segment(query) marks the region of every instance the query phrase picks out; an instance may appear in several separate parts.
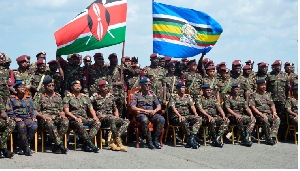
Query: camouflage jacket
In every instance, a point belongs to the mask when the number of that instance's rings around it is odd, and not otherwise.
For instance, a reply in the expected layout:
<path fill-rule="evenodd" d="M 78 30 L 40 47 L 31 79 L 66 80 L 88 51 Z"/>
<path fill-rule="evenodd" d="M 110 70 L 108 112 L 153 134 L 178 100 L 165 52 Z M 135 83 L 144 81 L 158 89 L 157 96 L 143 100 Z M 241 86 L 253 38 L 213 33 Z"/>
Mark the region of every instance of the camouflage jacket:
<path fill-rule="evenodd" d="M 291 109 L 291 111 L 298 114 L 298 100 L 294 98 L 291 98 L 287 100 L 285 106 L 286 109 Z"/>
<path fill-rule="evenodd" d="M 33 77 L 31 72 L 28 70 L 24 71 L 26 72 L 21 72 L 20 69 L 16 69 L 18 70 L 14 70 L 14 76 L 16 81 L 24 81 L 26 85 L 29 85 L 30 84 Z"/>
<path fill-rule="evenodd" d="M 43 75 L 45 75 L 44 79 L 45 81 L 45 79 L 50 77 L 50 75 L 47 75 L 46 71 L 45 73 L 40 73 L 36 72 L 33 76 L 32 80 L 31 81 L 31 85 L 36 87 L 37 89 L 39 85 L 39 84 L 43 82 L 43 80 L 41 80 Z M 44 87 L 42 83 L 39 91 L 39 92 L 43 92 L 44 91 Z"/>
<path fill-rule="evenodd" d="M 92 65 L 89 71 L 89 84 L 88 82 L 90 94 L 91 96 L 93 93 L 97 93 L 98 91 L 98 87 L 97 83 L 103 79 L 104 79 L 105 75 L 105 70 L 107 70 L 107 67 L 103 66 L 102 68 L 98 67 L 97 67 L 94 65 Z"/>
<path fill-rule="evenodd" d="M 256 72 L 255 79 L 255 81 L 262 79 L 265 79 L 266 81 L 267 75 L 268 74 L 264 74 L 257 72 Z"/>
<path fill-rule="evenodd" d="M 290 82 L 287 73 L 281 72 L 277 75 L 275 75 L 275 72 L 270 72 L 267 76 L 267 92 L 270 92 L 272 96 L 273 101 L 281 101 L 285 102 L 286 98 L 286 93 L 290 88 Z"/>
<path fill-rule="evenodd" d="M 240 114 L 245 114 L 245 110 L 249 108 L 244 98 L 243 98 L 239 96 L 236 97 L 230 96 L 230 98 L 225 99 L 225 100 L 224 104 L 225 108 L 229 108 L 234 112 Z"/>
<path fill-rule="evenodd" d="M 266 92 L 263 94 L 255 93 L 252 97 L 249 102 L 249 106 L 255 106 L 255 108 L 259 111 L 263 113 L 270 114 L 272 113 L 270 108 L 272 107 L 270 106 L 274 106 L 274 103 L 271 97 L 271 94 Z"/>
<path fill-rule="evenodd" d="M 203 97 L 205 96 L 198 95 L 195 101 L 195 106 L 198 107 L 199 107 L 206 111 L 208 114 L 212 116 L 216 116 L 218 113 L 218 108 L 220 108 L 220 104 L 218 103 L 217 99 L 213 97 L 209 98 Z"/>
<path fill-rule="evenodd" d="M 34 104 L 30 96 L 24 96 L 23 99 L 19 99 L 17 96 L 13 95 L 11 95 L 8 99 L 6 103 L 6 114 L 13 118 L 15 117 L 22 118 L 34 118 L 36 117 L 36 113 L 34 108 Z"/>
<path fill-rule="evenodd" d="M 251 90 L 251 86 L 247 78 L 243 77 L 241 74 L 239 77 L 235 78 L 231 77 L 230 80 L 231 80 L 231 84 L 232 84 L 236 83 L 240 85 L 240 89 L 239 96 L 244 97 L 242 98 L 247 98 L 244 95 L 244 94 L 247 90 Z"/>
<path fill-rule="evenodd" d="M 82 82 L 82 80 L 84 76 L 84 71 L 83 67 L 81 67 L 77 65 L 66 65 L 66 66 L 63 71 L 64 71 L 65 75 L 64 80 L 63 90 L 71 90 L 71 83 L 74 81 L 78 80 Z M 82 87 L 84 92 L 87 87 L 87 85 L 83 84 Z M 64 93 L 63 91 L 62 93 Z"/>
<path fill-rule="evenodd" d="M 62 77 L 59 72 L 53 72 L 49 71 L 45 73 L 50 76 L 50 77 L 54 79 L 55 88 L 55 92 L 60 93 L 61 93 L 61 89 L 63 82 L 62 83 L 63 79 L 63 75 Z"/>
<path fill-rule="evenodd" d="M 153 92 L 149 91 L 147 95 L 142 95 L 142 92 L 138 91 L 140 92 L 135 93 L 133 96 L 130 104 L 131 106 L 134 105 L 138 108 L 141 108 L 147 110 L 154 110 L 158 104 L 159 106 L 160 104 L 160 103 L 157 97 Z"/>
<path fill-rule="evenodd" d="M 231 90 L 231 84 L 232 86 L 231 79 L 226 79 L 224 82 L 222 79 L 218 81 L 217 84 L 219 91 L 220 95 L 223 96 L 230 94 Z"/>
<path fill-rule="evenodd" d="M 163 81 L 163 83 L 166 83 L 166 99 L 168 102 L 169 98 L 170 100 L 171 94 L 177 94 L 176 84 L 180 81 L 180 78 L 176 76 L 170 77 L 168 76 L 167 75 Z M 173 88 L 173 93 L 172 91 Z"/>
<path fill-rule="evenodd" d="M 59 115 L 59 112 L 63 112 L 63 102 L 60 94 L 54 93 L 53 96 L 49 97 L 46 93 L 38 93 L 34 101 L 35 110 L 41 114 L 44 115 Z"/>
<path fill-rule="evenodd" d="M 77 117 L 81 117 L 79 116 L 86 118 L 87 116 L 87 110 L 91 108 L 92 106 L 92 104 L 90 98 L 86 95 L 81 93 L 78 97 L 75 97 L 75 95 L 70 93 L 65 97 L 63 99 L 63 107 L 65 108 L 69 108 L 69 111 L 74 115 Z"/>
<path fill-rule="evenodd" d="M 211 89 L 212 91 L 212 95 L 216 96 L 216 92 L 219 92 L 218 81 L 217 77 L 215 77 L 211 80 L 206 76 L 204 77 L 203 78 L 203 84 L 210 84 Z"/>
<path fill-rule="evenodd" d="M 144 68 L 144 72 L 145 76 L 149 78 L 152 84 L 151 89 L 161 102 L 163 99 L 163 95 L 162 82 L 160 81 L 164 80 L 166 73 L 167 75 L 167 70 L 166 70 L 162 67 L 158 66 L 157 68 L 152 68 L 147 66 L 147 67 Z"/>
<path fill-rule="evenodd" d="M 187 72 L 184 74 L 185 86 L 186 84 L 186 89 L 189 90 L 191 95 L 194 94 L 192 95 L 196 94 L 194 95 L 200 94 L 200 91 L 203 84 L 203 80 L 201 74 L 199 73 L 191 74 L 191 72 Z"/>
<path fill-rule="evenodd" d="M 121 79 L 121 70 L 120 66 L 118 66 L 114 68 L 108 67 L 106 68 L 104 72 L 104 79 L 109 83 L 110 93 L 114 95 L 115 96 L 121 96 L 121 98 L 124 94 L 124 90 L 122 85 L 120 86 L 116 86 L 118 85 L 113 86 L 112 83 L 119 82 L 124 82 L 124 76 L 122 80 Z"/>
<path fill-rule="evenodd" d="M 1 89 L 0 93 L 0 97 L 8 97 L 10 93 L 8 84 L 10 80 L 10 70 L 5 68 L 2 66 L 0 66 L 0 91 Z"/>
<path fill-rule="evenodd" d="M 139 82 L 141 78 L 140 74 L 139 76 L 134 76 L 127 80 L 128 91 L 129 90 L 130 90 L 140 87 L 140 86 Z"/>
<path fill-rule="evenodd" d="M 91 97 L 91 101 L 97 116 L 101 114 L 110 115 L 114 115 L 113 111 L 117 106 L 115 102 L 115 98 L 112 94 L 108 93 L 106 97 L 103 97 L 99 94 L 95 94 Z"/>
<path fill-rule="evenodd" d="M 194 104 L 194 103 L 191 96 L 187 94 L 184 94 L 183 97 L 181 97 L 177 94 L 173 94 L 171 97 L 168 105 L 170 106 L 168 107 L 174 106 L 178 112 L 181 116 L 193 115 L 190 111 L 190 107 L 195 105 Z M 178 117 L 173 111 L 172 118 L 174 118 Z"/>

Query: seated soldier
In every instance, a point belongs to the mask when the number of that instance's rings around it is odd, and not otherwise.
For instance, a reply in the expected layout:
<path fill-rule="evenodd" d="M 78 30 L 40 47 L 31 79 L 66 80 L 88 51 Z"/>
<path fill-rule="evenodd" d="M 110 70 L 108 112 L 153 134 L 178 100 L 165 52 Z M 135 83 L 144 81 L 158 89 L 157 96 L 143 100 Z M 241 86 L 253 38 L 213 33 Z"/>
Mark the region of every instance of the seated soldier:
<path fill-rule="evenodd" d="M 164 116 L 163 118 L 160 114 L 156 113 L 161 110 L 161 105 L 156 95 L 151 91 L 150 90 L 151 83 L 149 79 L 145 77 L 140 80 L 140 83 L 141 87 L 140 91 L 134 94 L 130 105 L 133 112 L 137 112 L 136 119 L 137 121 L 141 122 L 142 131 L 145 136 L 147 139 L 148 148 L 152 149 L 156 148 L 161 150 L 161 146 L 159 142 L 159 138 L 162 131 L 164 127 L 165 121 Z M 153 145 L 151 133 L 148 126 L 149 125 L 149 121 L 151 121 L 154 125 L 154 145 Z"/>
<path fill-rule="evenodd" d="M 101 124 L 95 112 L 91 103 L 91 101 L 88 96 L 80 92 L 82 88 L 80 81 L 76 80 L 71 83 L 71 88 L 72 92 L 67 94 L 67 96 L 63 98 L 63 106 L 65 114 L 67 115 L 70 121 L 70 127 L 77 129 L 80 136 L 83 138 L 84 142 L 82 149 L 87 152 L 98 152 L 100 149 L 94 145 L 91 141 L 97 133 L 99 129 Z M 84 126 L 89 126 L 89 134 L 87 131 Z M 89 112 L 90 113 L 92 117 L 88 117 L 87 112 Z"/>
<path fill-rule="evenodd" d="M 242 136 L 241 145 L 247 146 L 250 147 L 252 146 L 252 142 L 248 140 L 249 137 L 252 132 L 256 122 L 255 118 L 252 114 L 252 113 L 245 100 L 243 97 L 239 96 L 239 88 L 240 88 L 239 84 L 236 84 L 236 83 L 231 85 L 231 94 L 230 98 L 225 99 L 224 106 L 228 112 L 228 117 L 231 122 L 237 123 L 240 132 Z M 246 124 L 246 131 L 244 131 L 243 123 L 244 124 Z M 247 112 L 249 116 L 246 115 Z"/>
<path fill-rule="evenodd" d="M 119 113 L 116 105 L 115 100 L 113 95 L 109 93 L 108 84 L 109 83 L 105 80 L 101 80 L 98 84 L 99 88 L 99 93 L 92 96 L 92 104 L 96 112 L 97 117 L 98 117 L 101 122 L 102 125 L 106 125 L 111 127 L 110 128 L 112 132 L 112 138 L 113 140 L 109 142 L 108 150 L 109 149 L 111 149 L 117 151 L 127 151 L 127 149 L 122 143 L 121 139 L 121 135 L 127 130 L 129 123 L 128 119 L 123 119 L 119 117 Z M 119 130 L 116 125 L 120 126 Z"/>
<path fill-rule="evenodd" d="M 285 106 L 288 116 L 289 125 L 290 124 L 292 124 L 298 126 L 298 85 L 294 85 L 293 90 L 293 97 L 288 100 L 287 101 Z"/>
<path fill-rule="evenodd" d="M 265 133 L 266 137 L 266 143 L 269 145 L 273 145 L 277 142 L 274 140 L 277 136 L 278 130 L 280 123 L 280 119 L 277 115 L 275 106 L 271 96 L 271 94 L 266 92 L 266 81 L 263 79 L 259 79 L 261 80 L 257 80 L 257 91 L 250 100 L 249 105 L 252 110 L 256 115 L 256 120 L 262 123 L 262 131 Z"/>
<path fill-rule="evenodd" d="M 203 96 L 200 95 L 196 97 L 195 105 L 197 108 L 206 118 L 203 119 L 206 124 L 208 124 L 208 127 L 210 134 L 213 138 L 212 146 L 219 147 L 223 147 L 224 143 L 220 142 L 221 137 L 227 129 L 228 128 L 229 120 L 230 119 L 226 118 L 225 114 L 217 100 L 217 99 L 212 96 L 211 92 L 212 92 L 209 84 L 205 84 L 202 86 Z M 219 131 L 218 129 L 218 134 L 216 134 L 215 130 L 215 126 L 220 126 Z M 221 116 L 218 115 L 219 112 Z"/>
<path fill-rule="evenodd" d="M 12 158 L 14 155 L 14 153 L 9 151 L 7 148 L 7 140 L 10 134 L 12 134 L 13 130 L 15 129 L 15 125 L 16 125 L 15 121 L 9 118 L 7 114 L 5 112 L 5 107 L 4 107 L 2 98 L 0 96 L 0 108 L 1 112 L 0 117 L 0 129 L 4 131 L 2 135 L 0 135 L 0 158 Z"/>
<path fill-rule="evenodd" d="M 18 131 L 18 137 L 20 138 L 19 143 L 20 141 L 20 148 L 21 150 L 17 153 L 20 155 L 32 156 L 32 153 L 28 144 L 30 143 L 32 139 L 34 134 L 36 133 L 38 125 L 37 126 L 36 112 L 34 109 L 34 104 L 30 96 L 25 95 L 25 83 L 22 81 L 18 81 L 14 84 L 14 88 L 16 89 L 17 94 L 15 95 L 11 95 L 7 101 L 6 106 L 6 113 L 8 114 L 9 118 L 14 120 L 16 123 L 16 128 Z"/>
<path fill-rule="evenodd" d="M 196 109 L 194 105 L 194 103 L 190 95 L 186 94 L 185 93 L 186 89 L 184 83 L 180 82 L 176 84 L 177 94 L 172 94 L 170 99 L 169 106 L 171 109 L 172 113 L 171 122 L 176 123 L 180 125 L 184 132 L 189 138 L 189 139 L 186 145 L 186 148 L 198 149 L 200 147 L 200 143 L 199 145 L 194 138 L 200 128 L 200 127 L 202 123 L 202 118 L 197 114 Z M 190 131 L 189 126 L 192 126 Z M 190 111 L 191 108 L 192 114 Z"/>
<path fill-rule="evenodd" d="M 63 104 L 61 96 L 57 93 L 54 92 L 55 88 L 55 83 L 54 79 L 50 78 L 46 78 L 43 82 L 44 86 L 44 92 L 41 92 L 37 94 L 34 102 L 36 111 L 37 113 L 37 117 L 40 118 L 39 122 L 40 126 L 48 131 L 55 144 L 52 150 L 53 153 L 58 153 L 61 151 L 62 154 L 66 154 L 68 150 L 67 148 L 64 148 L 63 143 L 63 138 L 66 133 L 67 133 L 69 126 L 69 121 L 65 115 L 63 111 Z M 58 126 L 59 130 L 57 128 Z"/>

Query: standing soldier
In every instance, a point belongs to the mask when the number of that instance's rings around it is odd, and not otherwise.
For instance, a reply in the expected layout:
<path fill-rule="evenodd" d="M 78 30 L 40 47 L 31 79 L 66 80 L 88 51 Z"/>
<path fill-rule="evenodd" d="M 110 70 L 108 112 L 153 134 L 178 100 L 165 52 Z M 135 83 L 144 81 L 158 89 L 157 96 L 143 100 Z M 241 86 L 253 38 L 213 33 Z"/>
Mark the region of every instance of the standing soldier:
<path fill-rule="evenodd" d="M 78 130 L 79 135 L 83 138 L 84 142 L 82 149 L 87 152 L 98 152 L 100 149 L 94 145 L 91 141 L 97 133 L 100 128 L 101 123 L 100 122 L 95 112 L 91 103 L 91 101 L 88 96 L 82 93 L 80 93 L 82 88 L 80 81 L 76 80 L 71 83 L 71 92 L 67 96 L 63 98 L 63 105 L 64 111 L 67 117 L 69 118 L 70 122 L 70 127 L 75 128 Z M 84 126 L 89 126 L 89 134 L 87 131 Z M 88 117 L 87 112 L 89 112 L 90 113 L 92 117 Z"/>
<path fill-rule="evenodd" d="M 0 53 L 0 91 L 0 98 L 3 98 L 1 99 L 5 100 L 9 97 L 10 93 L 10 91 L 9 84 L 11 79 L 10 72 L 9 68 L 7 68 L 5 67 L 6 59 L 5 55 L 2 53 Z M 4 106 L 5 105 L 5 101 L 0 101 L 3 103 L 0 105 Z"/>
<path fill-rule="evenodd" d="M 37 94 L 34 102 L 36 111 L 37 113 L 37 117 L 40 118 L 39 122 L 42 128 L 44 128 L 49 131 L 50 136 L 54 141 L 55 144 L 52 150 L 53 153 L 58 153 L 60 150 L 62 154 L 66 154 L 68 150 L 67 148 L 64 148 L 63 143 L 63 138 L 66 133 L 67 133 L 69 126 L 69 121 L 65 115 L 63 111 L 63 104 L 61 96 L 57 93 L 55 93 L 55 83 L 54 79 L 50 78 L 46 78 L 43 82 L 44 86 L 44 91 Z M 59 130 L 57 128 L 58 126 Z"/>
<path fill-rule="evenodd" d="M 294 85 L 293 88 L 293 94 L 292 98 L 288 99 L 285 105 L 286 110 L 288 117 L 288 119 L 289 123 L 294 125 L 298 127 L 298 85 Z"/>
<path fill-rule="evenodd" d="M 221 62 L 219 65 L 218 70 L 217 68 L 217 73 L 216 78 L 217 76 L 218 81 L 222 81 L 221 70 L 221 68 L 226 68 L 226 63 L 225 62 Z"/>
<path fill-rule="evenodd" d="M 177 83 L 180 81 L 179 78 L 180 77 L 175 76 L 175 63 L 173 63 L 169 62 L 167 65 L 168 72 L 164 80 L 163 79 L 163 83 L 167 84 L 166 85 L 166 101 L 169 101 L 170 98 L 173 93 L 176 94 L 177 92 L 176 88 L 175 88 Z"/>
<path fill-rule="evenodd" d="M 166 63 L 165 58 L 166 57 L 160 57 L 159 60 L 159 66 L 163 68 L 165 68 Z"/>
<path fill-rule="evenodd" d="M 0 96 L 0 113 L 1 111 L 0 118 L 0 129 L 5 131 L 3 133 L 0 137 L 0 159 L 3 158 L 12 158 L 14 155 L 14 153 L 10 152 L 7 148 L 7 141 L 10 134 L 12 134 L 16 124 L 14 120 L 9 118 L 7 114 L 5 112 L 5 106 L 3 105 L 4 103 L 2 98 Z"/>
<path fill-rule="evenodd" d="M 171 122 L 174 123 L 178 123 L 181 127 L 186 135 L 189 137 L 188 141 L 186 145 L 186 148 L 198 149 L 201 146 L 195 141 L 195 136 L 198 132 L 202 123 L 202 118 L 197 114 L 196 109 L 194 105 L 194 103 L 190 95 L 186 94 L 185 93 L 185 86 L 183 82 L 178 82 L 176 86 L 177 92 L 177 94 L 173 94 L 170 99 L 169 106 L 170 107 L 171 107 L 172 114 L 168 116 L 172 116 L 171 118 Z M 192 112 L 191 114 L 190 110 L 191 108 Z M 188 127 L 191 126 L 191 129 Z"/>
<path fill-rule="evenodd" d="M 238 95 L 239 91 L 239 84 L 232 84 L 231 87 L 231 94 L 230 98 L 226 98 L 224 105 L 228 113 L 228 117 L 231 122 L 239 124 L 238 125 L 238 126 L 241 136 L 242 134 L 242 138 L 241 145 L 242 145 L 250 147 L 252 146 L 252 142 L 248 140 L 249 137 L 253 130 L 256 121 L 254 116 L 253 116 L 251 111 L 249 107 L 244 98 Z M 246 129 L 244 132 L 244 124 L 246 124 Z"/>
<path fill-rule="evenodd" d="M 32 153 L 29 146 L 28 146 L 37 130 L 37 126 L 36 112 L 34 109 L 34 104 L 30 96 L 26 95 L 25 92 L 25 85 L 24 81 L 18 81 L 14 84 L 14 88 L 16 89 L 17 94 L 15 95 L 11 95 L 7 101 L 6 106 L 6 113 L 8 114 L 9 118 L 14 120 L 16 123 L 16 128 L 18 131 L 19 140 L 20 144 L 20 149 L 21 149 L 18 154 L 21 155 L 31 156 L 33 154 Z"/>
<path fill-rule="evenodd" d="M 164 67 L 167 71 L 167 66 L 166 65 L 170 62 L 172 58 L 167 56 L 164 57 L 165 61 L 165 65 Z"/>
<path fill-rule="evenodd" d="M 209 84 L 211 88 L 212 92 L 212 94 L 217 100 L 220 105 L 221 103 L 221 101 L 219 91 L 218 84 L 217 86 L 218 82 L 217 77 L 215 75 L 215 68 L 214 66 L 210 66 L 206 68 L 206 74 L 203 78 L 203 84 Z"/>
<path fill-rule="evenodd" d="M 254 78 L 256 74 L 253 70 L 254 61 L 253 60 L 249 60 L 245 62 L 246 64 L 246 65 L 250 66 L 250 72 L 249 76 L 250 78 Z"/>
<path fill-rule="evenodd" d="M 31 63 L 31 66 L 29 62 L 29 69 L 31 73 L 35 73 L 37 68 L 37 62 L 33 63 Z M 46 62 L 46 52 L 42 52 L 44 51 L 40 52 L 36 55 L 37 61 L 40 59 L 44 59 Z M 48 68 L 45 70 L 50 70 Z M 29 61 L 30 63 L 30 59 L 29 57 Z"/>
<path fill-rule="evenodd" d="M 280 119 L 277 115 L 275 106 L 271 96 L 271 94 L 266 92 L 266 81 L 263 79 L 257 81 L 257 91 L 254 95 L 250 100 L 249 105 L 254 114 L 256 114 L 256 120 L 262 123 L 262 129 L 266 136 L 266 143 L 269 145 L 273 145 L 276 143 L 274 139 L 277 137 L 278 130 L 280 123 Z"/>
<path fill-rule="evenodd" d="M 127 151 L 127 147 L 125 147 L 122 143 L 121 137 L 123 134 L 127 129 L 129 124 L 129 120 L 120 118 L 119 115 L 118 109 L 113 95 L 109 93 L 108 87 L 108 83 L 106 80 L 102 80 L 98 83 L 99 89 L 99 94 L 92 96 L 92 103 L 95 110 L 97 116 L 101 122 L 101 124 L 109 126 L 112 132 L 112 136 L 113 140 L 109 142 L 108 150 L 109 149 L 110 149 L 118 151 L 122 151 L 126 152 Z M 121 125 L 119 129 L 117 129 L 117 125 Z"/>
<path fill-rule="evenodd" d="M 208 127 L 210 134 L 213 138 L 212 146 L 219 147 L 223 147 L 224 143 L 220 142 L 221 137 L 228 128 L 229 120 L 230 119 L 226 118 L 225 114 L 220 105 L 217 101 L 215 97 L 214 99 L 211 92 L 210 84 L 205 84 L 202 86 L 203 96 L 199 95 L 196 98 L 195 105 L 197 108 L 206 118 L 202 119 L 204 123 L 208 124 Z M 217 134 L 216 135 L 215 126 L 220 126 L 220 127 Z"/>
<path fill-rule="evenodd" d="M 139 82 L 141 78 L 141 72 L 139 64 L 132 64 L 131 67 L 132 67 L 134 71 L 134 75 L 132 75 L 132 77 L 128 79 L 127 84 L 128 90 L 130 90 L 140 87 Z"/>
<path fill-rule="evenodd" d="M 268 64 L 264 62 L 260 62 L 259 64 L 258 62 L 258 71 L 255 76 L 255 81 L 262 80 L 260 79 L 265 79 L 267 78 L 268 68 L 269 64 Z"/>
<path fill-rule="evenodd" d="M 103 79 L 106 68 L 104 65 L 104 61 L 103 54 L 101 53 L 95 53 L 93 57 L 94 57 L 95 62 L 91 67 L 91 68 L 89 72 L 89 81 L 88 86 L 89 84 L 89 89 L 90 95 L 91 95 L 98 92 L 98 88 L 97 84 L 99 81 Z"/>
<path fill-rule="evenodd" d="M 20 67 L 16 70 L 14 70 L 14 77 L 15 81 L 24 81 L 26 90 L 26 94 L 30 94 L 28 92 L 30 91 L 31 87 L 31 81 L 33 77 L 33 76 L 32 72 L 31 74 L 28 68 L 28 57 L 30 56 L 24 55 L 21 56 L 16 59 L 18 66 Z"/>
<path fill-rule="evenodd" d="M 8 84 L 10 91 L 10 92 L 15 93 L 16 93 L 14 89 L 13 88 L 14 82 L 15 84 L 14 71 L 10 69 L 10 65 L 12 61 L 10 60 L 12 59 L 7 56 L 5 56 L 6 60 L 4 61 L 6 61 L 4 67 L 9 70 L 9 80 Z"/>
<path fill-rule="evenodd" d="M 221 102 L 220 104 L 223 104 L 226 98 L 228 98 L 231 91 L 231 83 L 232 85 L 229 75 L 230 71 L 231 70 L 225 67 L 222 67 L 220 70 L 221 81 L 220 79 L 217 84 L 217 85 L 219 89 L 220 98 Z"/>
<path fill-rule="evenodd" d="M 47 72 L 47 76 L 48 75 L 52 78 L 54 79 L 55 89 L 54 91 L 57 93 L 61 94 L 62 93 L 61 90 L 62 82 L 64 77 L 64 73 L 61 67 L 59 62 L 55 60 L 52 60 L 48 62 L 49 66 L 49 72 Z M 58 72 L 57 73 L 57 68 L 60 71 Z"/>
<path fill-rule="evenodd" d="M 281 71 L 281 66 L 282 64 L 280 60 L 276 60 L 272 65 L 272 70 L 267 76 L 267 80 L 266 78 L 267 84 L 267 92 L 271 92 L 271 96 L 276 108 L 276 111 L 281 121 L 281 125 L 279 132 L 279 138 L 283 138 L 286 128 L 286 118 L 285 107 L 286 99 L 287 101 L 290 97 L 290 91 L 289 93 L 290 87 L 290 82 L 288 76 L 288 74 Z"/>
<path fill-rule="evenodd" d="M 131 107 L 132 111 L 138 113 L 135 118 L 140 122 L 141 122 L 142 131 L 144 135 L 147 139 L 148 148 L 152 149 L 157 148 L 157 149 L 161 149 L 161 144 L 160 146 L 159 139 L 160 135 L 164 128 L 165 121 L 164 117 L 157 113 L 157 112 L 161 110 L 161 105 L 156 95 L 151 91 L 150 92 L 151 82 L 149 78 L 145 77 L 140 80 L 141 88 L 138 92 L 134 94 L 131 103 Z M 154 125 L 154 141 L 153 143 L 151 133 L 148 126 L 148 125 L 150 120 Z"/>
<path fill-rule="evenodd" d="M 83 58 L 84 65 L 84 69 L 89 69 L 91 67 L 92 63 L 92 61 L 91 56 L 88 55 Z"/>
<path fill-rule="evenodd" d="M 290 87 L 290 92 L 292 92 L 292 89 L 295 84 L 295 81 L 298 80 L 298 75 L 294 73 L 292 68 L 294 67 L 294 63 L 290 62 L 286 62 L 285 65 L 284 70 L 285 68 L 285 73 L 289 74 L 288 75 L 288 76 L 290 83 L 291 89 Z"/>
<path fill-rule="evenodd" d="M 242 78 L 243 76 L 242 80 L 248 80 L 248 82 L 246 84 L 250 83 L 249 84 L 248 86 L 250 86 L 249 93 L 250 98 L 256 91 L 256 84 L 255 75 L 253 75 L 253 73 L 255 74 L 251 69 L 250 65 L 245 65 L 243 68 Z"/>
<path fill-rule="evenodd" d="M 190 60 L 188 64 L 189 68 L 189 72 L 186 72 L 184 75 L 185 84 L 187 88 L 187 90 L 191 93 L 189 93 L 192 97 L 195 102 L 195 100 L 196 96 L 200 95 L 201 85 L 202 87 L 203 81 L 201 74 L 197 72 L 197 65 L 195 60 Z"/>

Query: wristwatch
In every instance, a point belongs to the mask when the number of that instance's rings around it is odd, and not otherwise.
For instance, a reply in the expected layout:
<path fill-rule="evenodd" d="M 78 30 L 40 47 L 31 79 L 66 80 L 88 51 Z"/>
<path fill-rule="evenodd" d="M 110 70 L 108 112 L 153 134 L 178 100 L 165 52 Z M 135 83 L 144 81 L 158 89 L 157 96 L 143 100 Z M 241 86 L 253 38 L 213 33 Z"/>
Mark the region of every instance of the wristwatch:
<path fill-rule="evenodd" d="M 275 112 L 273 112 L 273 114 L 278 114 Z"/>

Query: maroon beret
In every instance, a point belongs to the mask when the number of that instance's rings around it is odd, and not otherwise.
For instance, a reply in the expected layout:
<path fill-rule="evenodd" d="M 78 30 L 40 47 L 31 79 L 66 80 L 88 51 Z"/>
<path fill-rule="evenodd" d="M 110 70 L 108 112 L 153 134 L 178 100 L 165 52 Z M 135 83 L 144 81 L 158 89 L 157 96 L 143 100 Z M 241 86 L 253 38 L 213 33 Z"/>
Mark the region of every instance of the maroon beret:
<path fill-rule="evenodd" d="M 208 58 L 204 58 L 202 62 L 205 63 L 209 62 L 211 60 Z"/>
<path fill-rule="evenodd" d="M 260 62 L 259 65 L 259 67 L 268 66 L 268 64 L 264 62 Z"/>
<path fill-rule="evenodd" d="M 155 53 L 154 53 L 150 55 L 150 58 L 154 58 L 159 57 L 159 54 Z"/>
<path fill-rule="evenodd" d="M 294 63 L 290 62 L 286 62 L 285 65 L 286 66 L 294 66 Z"/>
<path fill-rule="evenodd" d="M 42 58 L 39 58 L 36 63 L 37 65 L 42 64 L 46 64 L 46 60 Z"/>
<path fill-rule="evenodd" d="M 255 62 L 253 60 L 249 60 L 245 62 L 246 64 L 250 63 L 253 64 Z"/>
<path fill-rule="evenodd" d="M 207 70 L 215 70 L 215 66 L 210 66 L 205 69 Z"/>
<path fill-rule="evenodd" d="M 182 62 L 186 61 L 190 61 L 186 58 L 182 58 L 181 60 Z"/>
<path fill-rule="evenodd" d="M 165 59 L 166 61 L 170 61 L 171 59 L 171 57 L 166 56 Z"/>
<path fill-rule="evenodd" d="M 220 65 L 225 65 L 226 67 L 226 62 L 222 62 L 218 65 L 222 66 Z"/>
<path fill-rule="evenodd" d="M 245 65 L 243 68 L 243 70 L 251 69 L 250 65 Z"/>
<path fill-rule="evenodd" d="M 109 83 L 105 80 L 102 80 L 98 82 L 98 86 L 107 85 Z"/>
<path fill-rule="evenodd" d="M 196 60 L 194 59 L 189 61 L 188 60 L 188 65 L 193 64 L 191 63 L 196 63 Z"/>
<path fill-rule="evenodd" d="M 48 65 L 53 64 L 57 64 L 56 60 L 51 60 L 46 64 L 50 64 Z"/>
<path fill-rule="evenodd" d="M 221 67 L 220 70 L 222 71 L 229 72 L 230 70 L 230 69 L 225 67 Z"/>
<path fill-rule="evenodd" d="M 80 55 L 78 54 L 72 54 L 70 58 L 80 58 Z"/>
<path fill-rule="evenodd" d="M 110 54 L 108 58 L 109 60 L 114 57 L 117 57 L 117 54 L 115 53 L 111 53 L 113 54 Z"/>
<path fill-rule="evenodd" d="M 93 57 L 95 58 L 99 57 L 103 58 L 103 54 L 101 53 L 95 53 Z"/>
<path fill-rule="evenodd" d="M 280 60 L 275 60 L 275 62 L 270 66 L 277 65 L 281 65 L 282 63 L 282 61 Z"/>
<path fill-rule="evenodd" d="M 41 57 L 46 58 L 46 52 L 42 52 L 44 51 L 40 52 L 35 56 L 37 57 Z"/>
<path fill-rule="evenodd" d="M 91 61 L 91 56 L 88 55 L 84 57 L 83 60 L 90 61 Z"/>
<path fill-rule="evenodd" d="M 17 58 L 16 59 L 17 63 L 18 62 L 28 61 L 28 56 L 27 55 L 23 55 Z"/>
<path fill-rule="evenodd" d="M 0 56 L 0 58 L 4 58 L 6 56 L 4 52 L 3 54 L 1 51 Z"/>
<path fill-rule="evenodd" d="M 237 66 L 241 65 L 241 61 L 239 60 L 234 60 L 232 64 L 232 65 Z"/>
<path fill-rule="evenodd" d="M 131 60 L 131 58 L 129 56 L 125 56 L 124 59 L 127 60 Z"/>
<path fill-rule="evenodd" d="M 168 67 L 175 67 L 175 63 L 171 62 L 170 62 L 165 66 Z"/>
<path fill-rule="evenodd" d="M 180 61 L 176 60 L 171 60 L 170 62 L 172 63 L 176 63 Z"/>
<path fill-rule="evenodd" d="M 220 66 L 220 64 L 217 64 L 216 66 L 217 70 Z"/>

